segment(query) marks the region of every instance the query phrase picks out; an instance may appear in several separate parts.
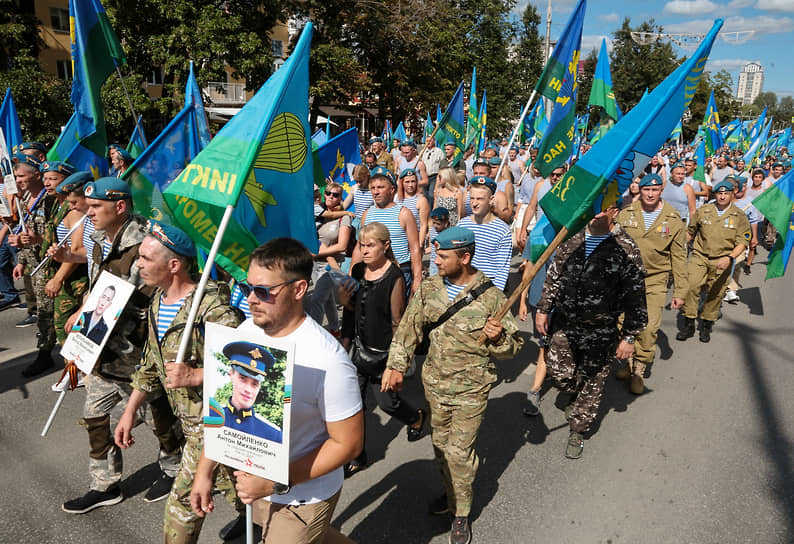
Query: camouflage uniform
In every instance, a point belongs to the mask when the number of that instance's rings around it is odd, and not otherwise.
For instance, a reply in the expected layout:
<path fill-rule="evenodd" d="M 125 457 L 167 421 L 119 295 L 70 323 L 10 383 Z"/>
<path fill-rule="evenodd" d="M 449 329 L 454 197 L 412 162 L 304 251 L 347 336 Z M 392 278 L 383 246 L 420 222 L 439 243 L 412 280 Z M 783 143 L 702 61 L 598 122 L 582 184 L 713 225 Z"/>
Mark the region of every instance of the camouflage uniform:
<path fill-rule="evenodd" d="M 17 262 L 24 265 L 24 275 L 31 278 L 33 292 L 36 303 L 38 318 L 37 349 L 49 351 L 55 346 L 56 342 L 55 328 L 53 320 L 53 299 L 47 296 L 45 292 L 46 283 L 54 276 L 55 266 L 51 263 L 43 266 L 32 278 L 30 274 L 44 256 L 47 246 L 42 245 L 19 247 L 17 254 Z M 28 232 L 44 237 L 46 231 L 57 209 L 57 200 L 53 197 L 44 195 L 25 223 Z M 26 210 L 32 205 L 36 197 L 28 192 L 23 199 L 23 205 Z"/>
<path fill-rule="evenodd" d="M 165 393 L 175 414 L 179 418 L 185 438 L 180 468 L 165 506 L 164 541 L 170 543 L 190 543 L 197 542 L 204 518 L 199 517 L 191 510 L 189 494 L 203 446 L 203 426 L 202 422 L 203 386 L 167 389 L 164 362 L 175 361 L 195 290 L 186 296 L 182 305 L 162 339 L 158 341 L 157 326 L 161 292 L 159 288 L 154 294 L 149 311 L 148 322 L 148 339 L 143 351 L 141 364 L 132 376 L 132 388 L 150 395 L 158 396 Z M 229 306 L 230 292 L 226 284 L 209 281 L 204 292 L 184 362 L 198 368 L 203 367 L 204 342 L 203 337 L 204 323 L 210 321 L 235 328 L 241 321 L 241 316 Z M 219 464 L 216 480 L 216 487 L 225 492 L 228 500 L 237 507 L 238 511 L 245 511 L 237 498 L 229 468 Z"/>
<path fill-rule="evenodd" d="M 705 284 L 708 294 L 701 312 L 701 319 L 712 322 L 717 320 L 721 303 L 731 276 L 731 266 L 720 273 L 715 266 L 720 258 L 727 256 L 739 245 L 748 246 L 752 237 L 750 225 L 745 213 L 733 204 L 729 205 L 722 214 L 718 215 L 716 206 L 711 202 L 700 207 L 690 222 L 688 231 L 693 240 L 692 251 L 688 265 L 688 278 L 689 288 L 683 308 L 683 313 L 686 318 L 693 319 L 697 317 L 701 289 Z"/>
<path fill-rule="evenodd" d="M 618 317 L 623 313 L 623 333 L 637 336 L 645 328 L 647 321 L 644 281 L 645 271 L 639 249 L 634 241 L 618 227 L 613 233 L 599 244 L 588 258 L 585 253 L 585 234 L 584 229 L 560 246 L 548 270 L 542 295 L 537 307 L 539 312 L 548 314 L 554 311 L 550 326 L 551 341 L 546 356 L 547 371 L 558 388 L 575 396 L 567 419 L 571 430 L 578 433 L 586 433 L 597 414 L 605 379 L 609 372 L 619 340 Z"/>
<path fill-rule="evenodd" d="M 639 247 L 646 273 L 645 280 L 646 301 L 648 316 L 648 324 L 636 338 L 632 372 L 640 377 L 644 375 L 646 365 L 654 360 L 658 330 L 661 325 L 662 311 L 666 301 L 669 274 L 673 275 L 674 286 L 673 297 L 684 299 L 687 291 L 687 256 L 685 227 L 680 215 L 669 203 L 662 200 L 662 207 L 659 215 L 646 231 L 641 204 L 637 200 L 625 208 L 618 214 L 616 221 L 626 234 L 630 235 Z"/>
<path fill-rule="evenodd" d="M 88 285 L 87 268 L 86 264 L 79 264 L 63 282 L 62 286 L 54 300 L 54 327 L 58 342 L 62 345 L 67 335 L 65 328 L 66 323 L 69 318 L 80 306 Z M 44 235 L 44 241 L 42 246 L 45 250 L 58 242 L 56 228 L 70 212 L 71 208 L 67 202 L 62 202 L 50 223 L 48 223 Z M 56 270 L 58 265 L 54 263 Z"/>
<path fill-rule="evenodd" d="M 506 300 L 504 294 L 493 286 L 430 333 L 430 346 L 422 371 L 423 384 L 430 411 L 430 419 L 435 457 L 442 473 L 449 506 L 456 516 L 468 516 L 472 500 L 472 485 L 478 466 L 478 460 L 474 447 L 479 427 L 483 419 L 489 392 L 496 379 L 495 367 L 489 357 L 506 358 L 516 356 L 523 343 L 514 317 L 509 313 L 501 320 L 506 334 L 497 342 L 481 344 L 477 342 L 488 317 L 494 317 Z M 468 286 L 450 303 L 443 280 L 440 276 L 433 276 L 425 280 L 411 300 L 391 343 L 387 367 L 405 373 L 409 367 L 414 350 L 423 337 L 422 327 L 435 321 L 451 305 L 487 279 L 479 270 Z"/>
<path fill-rule="evenodd" d="M 391 172 L 395 172 L 395 167 L 394 160 L 391 154 L 388 150 L 384 149 L 381 154 L 377 156 L 376 160 L 378 166 L 382 166 L 386 168 Z"/>
<path fill-rule="evenodd" d="M 93 250 L 92 289 L 102 270 L 106 270 L 138 287 L 132 294 L 107 342 L 91 375 L 85 377 L 86 396 L 81 423 L 88 430 L 90 449 L 89 470 L 92 490 L 105 491 L 120 481 L 122 472 L 121 450 L 115 445 L 111 428 L 111 411 L 121 403 L 125 406 L 131 392 L 131 377 L 140 359 L 141 349 L 146 339 L 147 311 L 153 289 L 143 286 L 136 263 L 139 246 L 146 233 L 144 217 L 132 215 L 117 233 L 108 254 L 104 259 L 102 253 L 105 230 L 96 230 L 91 236 L 96 243 Z M 147 399 L 148 410 L 142 409 L 142 415 L 153 428 L 160 445 L 159 461 L 161 469 L 170 476 L 175 476 L 178 470 L 181 456 L 182 432 L 164 394 Z"/>

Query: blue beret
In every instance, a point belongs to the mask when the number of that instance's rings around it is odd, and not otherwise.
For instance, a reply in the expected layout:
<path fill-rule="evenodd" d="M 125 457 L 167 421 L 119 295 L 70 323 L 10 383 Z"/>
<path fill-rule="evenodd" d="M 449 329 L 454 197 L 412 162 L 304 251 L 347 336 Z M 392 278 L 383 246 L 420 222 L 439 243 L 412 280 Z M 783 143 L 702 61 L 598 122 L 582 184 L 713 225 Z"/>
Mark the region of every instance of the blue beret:
<path fill-rule="evenodd" d="M 444 146 L 456 146 L 456 143 L 454 142 L 449 141 L 445 142 Z"/>
<path fill-rule="evenodd" d="M 49 172 L 56 172 L 61 174 L 65 176 L 69 176 L 75 173 L 75 169 L 67 163 L 59 161 L 46 161 L 41 164 L 39 169 L 42 174 Z"/>
<path fill-rule="evenodd" d="M 479 185 L 487 187 L 494 195 L 497 189 L 497 185 L 492 178 L 485 176 L 476 176 L 471 178 L 469 182 L 470 185 Z"/>
<path fill-rule="evenodd" d="M 782 166 L 785 168 L 787 168 L 791 166 L 791 161 L 787 159 L 783 161 Z"/>
<path fill-rule="evenodd" d="M 433 209 L 430 213 L 430 218 L 449 219 L 449 210 L 442 206 L 440 206 Z"/>
<path fill-rule="evenodd" d="M 484 158 L 480 157 L 479 157 L 473 161 L 473 166 L 479 165 L 482 165 L 489 166 L 488 160 Z"/>
<path fill-rule="evenodd" d="M 735 179 L 735 185 L 737 189 L 737 190 L 741 190 L 747 182 L 747 178 L 742 176 L 737 176 L 733 179 Z"/>
<path fill-rule="evenodd" d="M 404 146 L 410 146 L 415 148 L 417 147 L 415 142 L 411 139 L 409 139 L 402 142 L 403 147 Z"/>
<path fill-rule="evenodd" d="M 733 191 L 734 187 L 732 182 L 726 178 L 716 184 L 713 188 L 713 192 L 729 191 Z"/>
<path fill-rule="evenodd" d="M 35 157 L 20 152 L 16 152 L 12 157 L 12 161 L 15 165 L 18 163 L 27 164 L 34 167 L 38 170 L 41 166 L 41 162 Z"/>
<path fill-rule="evenodd" d="M 511 150 L 519 151 L 519 147 L 516 145 L 514 145 L 510 147 L 510 151 Z"/>
<path fill-rule="evenodd" d="M 779 167 L 777 166 L 783 167 L 783 164 L 780 162 L 775 162 L 772 166 L 772 168 Z"/>
<path fill-rule="evenodd" d="M 684 162 L 678 161 L 671 166 L 671 170 L 677 168 L 685 168 L 685 164 L 683 163 Z"/>
<path fill-rule="evenodd" d="M 132 156 L 126 149 L 117 146 L 116 150 L 118 154 L 121 159 L 122 160 L 127 163 L 131 163 L 134 162 L 134 158 Z"/>
<path fill-rule="evenodd" d="M 194 243 L 180 228 L 154 220 L 149 220 L 147 224 L 147 231 L 165 246 L 178 254 L 189 257 L 196 257 L 196 248 Z"/>
<path fill-rule="evenodd" d="M 407 176 L 411 175 L 416 176 L 416 171 L 412 168 L 407 168 L 400 173 L 399 178 L 401 179 Z"/>
<path fill-rule="evenodd" d="M 371 137 L 369 141 L 370 144 L 375 143 L 383 143 L 383 139 L 380 137 Z"/>
<path fill-rule="evenodd" d="M 42 144 L 38 142 L 22 142 L 12 148 L 12 154 L 19 153 L 25 150 L 35 149 L 42 152 L 46 152 L 46 147 Z"/>
<path fill-rule="evenodd" d="M 641 179 L 639 183 L 638 182 L 639 187 L 652 186 L 661 186 L 663 183 L 662 178 L 657 174 L 652 173 L 646 175 Z"/>
<path fill-rule="evenodd" d="M 79 171 L 69 176 L 57 186 L 56 191 L 61 194 L 67 194 L 84 186 L 88 182 L 94 179 L 92 174 L 87 171 Z"/>
<path fill-rule="evenodd" d="M 266 371 L 274 366 L 275 360 L 273 356 L 267 348 L 253 343 L 241 341 L 226 344 L 223 349 L 223 354 L 230 360 L 232 368 L 243 375 L 261 382 L 264 381 Z"/>
<path fill-rule="evenodd" d="M 396 186 L 396 182 L 391 172 L 386 168 L 382 166 L 376 166 L 370 170 L 371 178 L 378 176 L 384 177 L 389 180 L 392 184 Z"/>
<path fill-rule="evenodd" d="M 501 164 L 501 160 L 502 159 L 497 156 L 493 156 L 495 157 L 491 157 L 488 161 L 489 166 L 498 166 Z"/>
<path fill-rule="evenodd" d="M 129 185 L 120 179 L 113 177 L 102 177 L 95 181 L 86 183 L 84 193 L 86 197 L 99 200 L 112 201 L 122 200 L 131 198 L 131 193 Z"/>
<path fill-rule="evenodd" d="M 469 246 L 475 243 L 475 235 L 471 230 L 461 227 L 449 227 L 434 238 L 433 242 L 437 249 L 446 250 L 453 250 Z"/>

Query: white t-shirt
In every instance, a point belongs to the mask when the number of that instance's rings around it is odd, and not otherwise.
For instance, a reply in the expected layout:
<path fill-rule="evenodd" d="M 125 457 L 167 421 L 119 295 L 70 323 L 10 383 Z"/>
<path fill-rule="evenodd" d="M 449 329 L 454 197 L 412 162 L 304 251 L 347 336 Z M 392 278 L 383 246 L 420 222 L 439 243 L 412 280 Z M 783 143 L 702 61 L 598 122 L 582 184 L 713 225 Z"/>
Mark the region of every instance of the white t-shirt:
<path fill-rule="evenodd" d="M 292 388 L 290 435 L 290 462 L 295 461 L 322 445 L 329 437 L 325 423 L 344 420 L 362 410 L 362 401 L 355 368 L 344 349 L 338 341 L 307 315 L 303 323 L 293 333 L 273 340 L 294 343 L 296 349 Z M 294 486 L 288 494 L 271 496 L 264 499 L 278 504 L 309 504 L 328 499 L 342 487 L 344 470 L 340 467 L 324 475 Z M 261 331 L 250 318 L 238 327 L 242 330 Z"/>

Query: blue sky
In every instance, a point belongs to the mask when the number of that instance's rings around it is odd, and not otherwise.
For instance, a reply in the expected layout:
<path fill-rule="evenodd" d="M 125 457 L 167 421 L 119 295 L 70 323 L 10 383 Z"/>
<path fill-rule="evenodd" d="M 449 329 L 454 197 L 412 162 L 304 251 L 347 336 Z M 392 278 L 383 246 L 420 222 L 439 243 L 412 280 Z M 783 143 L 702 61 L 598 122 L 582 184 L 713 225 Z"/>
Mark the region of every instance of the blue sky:
<path fill-rule="evenodd" d="M 651 18 L 663 26 L 666 33 L 706 33 L 717 17 L 726 20 L 720 35 L 735 41 L 737 32 L 755 30 L 752 35 L 737 36 L 745 41 L 739 44 L 730 43 L 719 37 L 713 47 L 706 69 L 715 72 L 725 68 L 733 78 L 735 94 L 739 71 L 744 64 L 750 61 L 760 62 L 764 68 L 764 91 L 772 91 L 780 96 L 794 96 L 794 72 L 791 61 L 794 54 L 794 0 L 588 0 L 583 33 L 582 54 L 586 55 L 593 48 L 600 49 L 601 38 L 607 38 L 608 46 L 614 30 L 620 27 L 624 17 L 629 17 L 633 27 Z M 552 39 L 558 38 L 577 0 L 552 0 Z M 531 0 L 543 18 L 541 34 L 545 34 L 547 0 Z M 529 0 L 519 0 L 514 12 L 521 15 Z M 678 56 L 688 55 L 692 52 L 675 46 Z"/>

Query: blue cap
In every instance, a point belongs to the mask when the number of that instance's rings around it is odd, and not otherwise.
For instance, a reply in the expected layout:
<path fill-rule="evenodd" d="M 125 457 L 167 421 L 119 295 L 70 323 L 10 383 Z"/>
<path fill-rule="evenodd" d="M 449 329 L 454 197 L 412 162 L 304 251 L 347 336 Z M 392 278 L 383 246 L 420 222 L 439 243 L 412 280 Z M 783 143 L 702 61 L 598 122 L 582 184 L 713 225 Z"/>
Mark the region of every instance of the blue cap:
<path fill-rule="evenodd" d="M 45 154 L 46 148 L 42 143 L 36 142 L 22 142 L 12 148 L 12 154 L 20 153 L 23 151 L 33 149 L 40 151 Z"/>
<path fill-rule="evenodd" d="M 371 178 L 378 176 L 384 177 L 389 180 L 392 184 L 396 186 L 396 182 L 391 172 L 386 168 L 382 166 L 376 166 L 370 170 Z"/>
<path fill-rule="evenodd" d="M 489 164 L 488 159 L 480 157 L 479 157 L 473 161 L 473 166 L 479 165 L 482 165 L 489 166 Z"/>
<path fill-rule="evenodd" d="M 417 147 L 415 142 L 411 139 L 408 139 L 403 142 L 402 143 L 403 146 L 410 146 L 415 148 Z"/>
<path fill-rule="evenodd" d="M 456 146 L 456 143 L 454 142 L 449 141 L 445 142 L 444 146 Z"/>
<path fill-rule="evenodd" d="M 89 198 L 108 201 L 117 201 L 131 198 L 131 193 L 129 185 L 120 179 L 113 177 L 102 177 L 95 181 L 86 183 L 84 190 L 84 195 Z"/>
<path fill-rule="evenodd" d="M 470 185 L 479 185 L 487 187 L 494 195 L 497 189 L 497 185 L 492 178 L 485 176 L 476 176 L 471 178 L 469 182 Z"/>
<path fill-rule="evenodd" d="M 226 344 L 223 349 L 223 354 L 230 360 L 232 368 L 243 375 L 256 380 L 260 382 L 264 381 L 266 371 L 274 366 L 275 360 L 273 356 L 267 348 L 253 343 L 241 341 Z"/>
<path fill-rule="evenodd" d="M 714 193 L 725 191 L 733 191 L 734 187 L 733 183 L 728 179 L 726 178 L 715 185 L 712 189 Z"/>
<path fill-rule="evenodd" d="M 659 186 L 663 185 L 663 181 L 661 177 L 657 174 L 652 173 L 646 175 L 642 178 L 638 184 L 639 187 L 652 186 Z"/>
<path fill-rule="evenodd" d="M 412 168 L 407 168 L 400 173 L 399 178 L 400 179 L 410 175 L 417 176 L 416 171 Z"/>
<path fill-rule="evenodd" d="M 677 168 L 685 168 L 685 164 L 683 162 L 679 161 L 677 162 L 671 166 L 671 170 Z"/>
<path fill-rule="evenodd" d="M 43 174 L 49 172 L 56 172 L 61 174 L 65 176 L 69 176 L 75 173 L 75 169 L 67 163 L 59 161 L 46 161 L 40 164 L 39 170 Z"/>
<path fill-rule="evenodd" d="M 79 171 L 69 176 L 57 186 L 56 191 L 57 192 L 64 195 L 74 191 L 84 186 L 88 182 L 94 179 L 92 174 L 87 171 Z"/>
<path fill-rule="evenodd" d="M 174 226 L 150 219 L 147 223 L 147 231 L 165 246 L 178 254 L 189 257 L 196 257 L 196 248 L 194 242 L 180 229 Z"/>
<path fill-rule="evenodd" d="M 735 176 L 735 185 L 737 190 L 741 191 L 747 182 L 747 178 L 742 176 Z"/>
<path fill-rule="evenodd" d="M 454 226 L 445 230 L 435 237 L 433 243 L 437 249 L 446 250 L 453 250 L 469 246 L 475 243 L 475 235 L 471 230 L 461 227 Z"/>
<path fill-rule="evenodd" d="M 430 218 L 449 219 L 449 210 L 442 206 L 440 206 L 433 209 L 430 213 Z"/>
<path fill-rule="evenodd" d="M 34 167 L 38 170 L 41 166 L 41 162 L 35 157 L 20 152 L 16 152 L 12 157 L 12 162 L 15 164 L 19 163 L 26 164 Z"/>
<path fill-rule="evenodd" d="M 384 143 L 382 138 L 380 137 L 375 136 L 375 137 L 370 138 L 369 141 L 370 144 L 375 143 Z"/>
<path fill-rule="evenodd" d="M 779 167 L 777 166 L 783 167 L 783 165 L 780 161 L 773 163 L 772 168 Z"/>
<path fill-rule="evenodd" d="M 489 166 L 499 166 L 501 163 L 501 158 L 497 156 L 493 156 L 495 157 L 491 157 L 488 161 Z"/>

